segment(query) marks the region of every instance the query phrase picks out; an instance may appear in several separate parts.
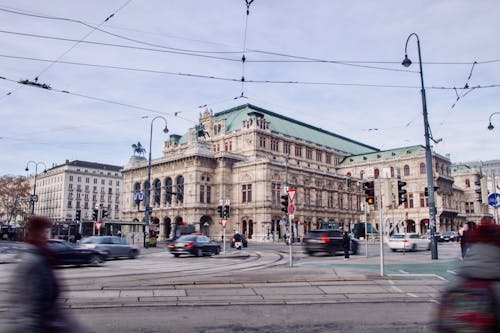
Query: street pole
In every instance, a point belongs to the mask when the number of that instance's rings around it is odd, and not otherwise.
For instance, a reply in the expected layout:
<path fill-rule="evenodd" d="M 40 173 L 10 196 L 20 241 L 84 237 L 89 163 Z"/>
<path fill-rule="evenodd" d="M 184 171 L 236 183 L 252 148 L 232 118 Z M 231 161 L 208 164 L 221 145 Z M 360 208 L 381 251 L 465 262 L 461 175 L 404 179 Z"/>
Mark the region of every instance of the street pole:
<path fill-rule="evenodd" d="M 293 240 L 292 233 L 292 222 L 287 210 L 286 215 L 286 217 L 288 221 L 288 228 L 287 228 L 289 239 L 289 268 L 293 267 L 292 245 Z M 288 196 L 288 166 L 289 154 L 286 154 L 285 157 L 285 186 L 285 191 Z"/>
<path fill-rule="evenodd" d="M 152 147 L 152 140 L 153 124 L 156 119 L 163 119 L 165 123 L 165 127 L 163 132 L 168 134 L 167 121 L 163 116 L 157 116 L 152 119 L 150 127 L 149 149 L 149 153 L 147 173 L 147 178 L 145 198 L 145 205 L 144 228 L 144 245 L 143 243 L 144 248 L 149 248 L 149 222 L 152 208 L 150 207 L 151 177 L 151 167 L 152 151 L 151 153 Z"/>
<path fill-rule="evenodd" d="M 379 187 L 379 214 L 380 234 L 380 276 L 384 276 L 384 257 L 383 246 L 384 232 L 383 211 L 383 206 L 382 189 L 380 185 Z"/>
<path fill-rule="evenodd" d="M 425 136 L 425 152 L 426 162 L 427 184 L 428 193 L 429 213 L 429 221 L 431 229 L 430 235 L 431 237 L 431 259 L 438 259 L 437 239 L 435 239 L 436 227 L 436 212 L 434 189 L 434 181 L 432 161 L 432 154 L 430 144 L 430 128 L 428 120 L 428 113 L 427 109 L 425 88 L 424 84 L 422 64 L 420 42 L 417 33 L 413 33 L 408 36 L 405 47 L 405 58 L 402 63 L 403 66 L 408 67 L 411 65 L 411 61 L 407 56 L 407 48 L 409 39 L 413 36 L 417 39 L 417 43 L 419 62 L 419 67 L 421 86 L 421 93 L 423 113 Z"/>
<path fill-rule="evenodd" d="M 29 171 L 29 164 L 32 163 L 35 165 L 34 185 L 33 186 L 33 193 L 30 199 L 31 205 L 31 215 L 32 217 L 35 213 L 35 204 L 37 200 L 36 193 L 36 187 L 38 171 L 38 165 L 43 164 L 44 168 L 45 168 L 44 172 L 46 172 L 46 168 L 47 168 L 44 162 L 42 162 L 28 161 L 26 165 L 25 171 Z"/>
<path fill-rule="evenodd" d="M 495 195 L 495 203 L 494 210 L 495 224 L 497 224 L 499 223 L 498 216 L 498 211 L 497 204 L 498 204 L 497 200 L 497 196 Z M 492 193 L 496 194 L 496 179 L 495 170 L 492 170 L 492 182 L 493 188 Z"/>

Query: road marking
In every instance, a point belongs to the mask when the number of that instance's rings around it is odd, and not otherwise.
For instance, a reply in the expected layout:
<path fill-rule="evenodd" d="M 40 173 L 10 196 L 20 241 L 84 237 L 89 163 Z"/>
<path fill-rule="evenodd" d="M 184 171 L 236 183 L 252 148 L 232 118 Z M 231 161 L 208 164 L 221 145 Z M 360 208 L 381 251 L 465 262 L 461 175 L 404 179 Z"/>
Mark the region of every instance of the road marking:
<path fill-rule="evenodd" d="M 436 274 L 426 274 L 406 273 L 404 274 L 387 274 L 387 276 L 396 277 L 435 277 L 439 279 L 445 281 L 449 281 L 446 279 Z"/>
<path fill-rule="evenodd" d="M 455 275 L 457 275 L 457 273 L 455 271 L 451 270 L 447 270 L 448 273 Z"/>
<path fill-rule="evenodd" d="M 400 270 L 398 271 L 404 274 L 409 274 L 409 272 L 402 270 Z"/>
<path fill-rule="evenodd" d="M 407 293 L 407 295 L 415 298 L 418 298 L 418 296 L 412 293 Z"/>
<path fill-rule="evenodd" d="M 400 293 L 404 293 L 405 292 L 396 286 L 391 286 L 392 289 Z"/>

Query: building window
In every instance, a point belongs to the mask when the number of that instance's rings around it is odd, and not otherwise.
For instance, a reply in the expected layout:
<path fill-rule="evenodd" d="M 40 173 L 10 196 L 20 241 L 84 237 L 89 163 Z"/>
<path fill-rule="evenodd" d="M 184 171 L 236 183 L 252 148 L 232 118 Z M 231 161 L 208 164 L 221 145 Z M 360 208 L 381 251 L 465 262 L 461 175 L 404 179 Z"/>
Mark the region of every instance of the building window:
<path fill-rule="evenodd" d="M 70 183 L 69 186 L 69 190 L 72 190 L 73 188 L 73 184 Z"/>
<path fill-rule="evenodd" d="M 327 208 L 333 208 L 333 192 L 328 192 L 327 195 Z"/>
<path fill-rule="evenodd" d="M 425 163 L 421 162 L 423 163 L 420 163 L 420 174 L 426 174 L 426 167 Z"/>
<path fill-rule="evenodd" d="M 407 195 L 409 204 L 409 208 L 414 208 L 414 202 L 413 193 L 410 193 Z"/>
<path fill-rule="evenodd" d="M 211 203 L 211 187 L 212 186 L 208 185 L 206 187 L 206 203 L 209 204 Z"/>
<path fill-rule="evenodd" d="M 69 181 L 73 181 L 73 177 L 71 174 L 69 177 Z"/>
<path fill-rule="evenodd" d="M 266 146 L 266 138 L 262 136 L 260 136 L 259 139 L 259 147 L 261 148 L 265 148 Z"/>
<path fill-rule="evenodd" d="M 286 143 L 285 141 L 284 146 L 284 153 L 286 154 L 290 154 L 290 143 Z"/>
<path fill-rule="evenodd" d="M 80 183 L 81 181 L 81 177 L 79 177 L 81 176 L 77 177 L 77 182 Z"/>
<path fill-rule="evenodd" d="M 306 158 L 308 159 L 312 159 L 312 149 L 310 148 L 306 148 Z"/>
<path fill-rule="evenodd" d="M 271 150 L 274 151 L 278 152 L 279 150 L 279 141 L 276 139 L 271 139 Z"/>
<path fill-rule="evenodd" d="M 172 202 L 172 179 L 169 177 L 168 177 L 165 182 L 165 203 L 171 204 Z"/>
<path fill-rule="evenodd" d="M 330 153 L 326 153 L 325 156 L 326 161 L 324 161 L 328 164 L 331 164 L 331 155 Z"/>
<path fill-rule="evenodd" d="M 316 161 L 321 162 L 322 162 L 322 152 L 317 150 L 316 153 Z"/>
<path fill-rule="evenodd" d="M 199 199 L 200 203 L 204 203 L 205 199 L 205 187 L 204 185 L 200 185 Z"/>
<path fill-rule="evenodd" d="M 295 145 L 295 156 L 300 157 L 302 156 L 302 146 L 298 145 Z"/>
<path fill-rule="evenodd" d="M 232 142 L 230 141 L 226 141 L 224 144 L 225 151 L 232 151 Z"/>
<path fill-rule="evenodd" d="M 67 209 L 68 208 L 72 208 L 72 201 L 68 201 Z"/>
<path fill-rule="evenodd" d="M 378 168 L 375 168 L 374 171 L 374 178 L 377 179 L 379 178 L 380 172 Z"/>
<path fill-rule="evenodd" d="M 317 207 L 321 207 L 323 206 L 322 199 L 322 192 L 319 190 L 317 190 L 316 193 L 316 205 Z"/>
<path fill-rule="evenodd" d="M 404 165 L 403 172 L 405 177 L 406 176 L 410 176 L 410 169 L 409 165 Z"/>
<path fill-rule="evenodd" d="M 178 176 L 176 180 L 177 189 L 176 194 L 177 202 L 178 202 L 182 203 L 184 198 L 184 180 L 183 176 Z"/>
<path fill-rule="evenodd" d="M 158 205 L 160 205 L 161 201 L 161 181 L 158 179 L 156 179 L 153 184 L 154 184 L 154 203 Z"/>
<path fill-rule="evenodd" d="M 88 177 L 86 177 L 85 181 L 86 183 L 90 183 L 90 178 Z"/>
<path fill-rule="evenodd" d="M 428 207 L 428 196 L 427 198 L 423 192 L 421 192 L 420 194 L 419 192 L 420 206 L 421 207 Z"/>
<path fill-rule="evenodd" d="M 97 184 L 98 181 L 97 178 L 94 178 L 93 181 L 94 184 Z"/>
<path fill-rule="evenodd" d="M 469 179 L 465 179 L 465 187 L 469 188 L 470 186 L 470 180 Z"/>
<path fill-rule="evenodd" d="M 465 213 L 468 214 L 474 214 L 474 202 L 465 202 Z"/>
<path fill-rule="evenodd" d="M 271 186 L 271 195 L 272 205 L 274 206 L 280 203 L 281 197 L 280 199 L 281 193 L 281 184 L 279 183 L 272 183 Z"/>
<path fill-rule="evenodd" d="M 246 185 L 242 185 L 242 201 L 243 203 L 248 202 L 252 202 L 252 184 L 244 184 Z"/>
<path fill-rule="evenodd" d="M 390 177 L 393 178 L 394 178 L 394 167 L 391 166 L 390 169 Z"/>

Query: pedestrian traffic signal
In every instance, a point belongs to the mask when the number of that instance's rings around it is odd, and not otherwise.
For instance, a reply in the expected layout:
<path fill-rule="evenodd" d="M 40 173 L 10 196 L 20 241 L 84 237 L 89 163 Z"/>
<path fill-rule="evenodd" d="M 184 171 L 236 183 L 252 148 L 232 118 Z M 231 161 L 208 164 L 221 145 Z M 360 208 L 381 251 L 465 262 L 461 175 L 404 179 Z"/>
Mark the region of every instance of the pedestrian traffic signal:
<path fill-rule="evenodd" d="M 230 216 L 230 207 L 229 205 L 225 205 L 224 207 L 223 214 L 223 218 L 229 218 Z"/>
<path fill-rule="evenodd" d="M 289 198 L 288 194 L 283 194 L 285 195 L 281 195 L 281 204 L 282 206 L 281 210 L 285 213 L 287 213 L 288 212 Z"/>
<path fill-rule="evenodd" d="M 217 211 L 221 219 L 222 217 L 223 219 L 223 209 L 222 205 L 220 205 L 217 207 Z"/>
<path fill-rule="evenodd" d="M 102 219 L 109 217 L 109 211 L 105 209 L 102 209 L 101 214 Z"/>
<path fill-rule="evenodd" d="M 398 205 L 401 205 L 402 203 L 407 202 L 406 193 L 407 195 L 407 190 L 404 189 L 404 188 L 407 184 L 406 182 L 398 180 Z"/>
<path fill-rule="evenodd" d="M 92 217 L 92 221 L 97 221 L 98 215 L 98 209 L 93 209 Z"/>
<path fill-rule="evenodd" d="M 425 195 L 427 198 L 428 194 L 428 187 L 425 187 L 424 193 L 424 197 Z M 438 185 L 437 187 L 436 185 L 434 188 L 434 193 L 439 189 Z"/>
<path fill-rule="evenodd" d="M 376 204 L 375 203 L 375 194 L 374 181 L 368 181 L 363 183 L 363 189 L 365 193 L 366 197 L 365 201 L 366 199 L 367 204 L 372 205 Z"/>
<path fill-rule="evenodd" d="M 81 210 L 77 209 L 79 210 L 76 210 L 76 214 L 75 219 L 76 221 L 80 221 L 81 219 Z"/>

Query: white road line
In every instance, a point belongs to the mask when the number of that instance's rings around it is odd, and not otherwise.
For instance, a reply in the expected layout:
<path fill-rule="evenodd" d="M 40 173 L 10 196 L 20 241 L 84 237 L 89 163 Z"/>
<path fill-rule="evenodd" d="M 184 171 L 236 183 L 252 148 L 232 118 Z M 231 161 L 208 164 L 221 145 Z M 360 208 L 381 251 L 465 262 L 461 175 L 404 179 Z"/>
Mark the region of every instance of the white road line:
<path fill-rule="evenodd" d="M 408 272 L 403 270 L 400 270 L 398 271 L 404 274 L 410 274 Z"/>
<path fill-rule="evenodd" d="M 404 293 L 404 291 L 399 288 L 395 286 L 391 286 L 392 289 L 400 293 Z"/>
<path fill-rule="evenodd" d="M 418 298 L 418 296 L 412 293 L 407 293 L 407 295 L 415 298 Z"/>
<path fill-rule="evenodd" d="M 452 270 L 448 270 L 445 272 L 451 273 L 449 274 L 457 275 L 457 272 L 456 272 Z"/>

